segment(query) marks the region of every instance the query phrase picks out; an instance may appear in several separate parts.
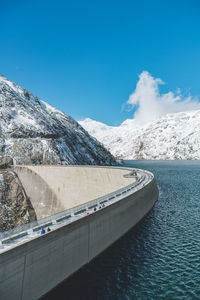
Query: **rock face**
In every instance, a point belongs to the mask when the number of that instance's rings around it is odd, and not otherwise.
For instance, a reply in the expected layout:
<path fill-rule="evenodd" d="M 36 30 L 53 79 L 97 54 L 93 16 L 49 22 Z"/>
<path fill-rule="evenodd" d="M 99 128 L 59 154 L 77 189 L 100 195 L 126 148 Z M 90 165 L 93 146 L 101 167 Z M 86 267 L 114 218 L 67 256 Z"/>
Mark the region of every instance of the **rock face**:
<path fill-rule="evenodd" d="M 171 114 L 166 115 L 141 127 L 136 124 L 135 120 L 127 120 L 117 127 L 108 126 L 102 123 L 89 119 L 80 122 L 81 125 L 92 135 L 98 140 L 116 157 L 120 157 L 126 159 L 130 159 L 167 160 L 182 160 L 180 159 L 191 160 L 200 159 L 200 135 L 199 131 L 200 123 L 200 110 L 193 110 L 195 111 L 190 111 Z"/>
<path fill-rule="evenodd" d="M 4 76 L 0 75 L 0 157 L 9 156 L 15 159 L 17 164 L 94 164 L 105 165 L 112 164 L 114 160 L 113 156 L 97 141 L 92 137 L 74 120 L 69 116 L 49 105 L 18 85 L 8 80 Z"/>
<path fill-rule="evenodd" d="M 36 215 L 34 210 L 18 178 L 14 172 L 10 170 L 1 170 L 0 173 L 0 231 L 3 231 L 15 228 L 16 227 L 28 223 L 28 222 L 36 220 Z"/>
<path fill-rule="evenodd" d="M 7 169 L 7 168 L 12 166 L 13 164 L 13 159 L 10 157 L 3 156 L 5 157 L 0 157 L 0 170 L 3 169 Z"/>

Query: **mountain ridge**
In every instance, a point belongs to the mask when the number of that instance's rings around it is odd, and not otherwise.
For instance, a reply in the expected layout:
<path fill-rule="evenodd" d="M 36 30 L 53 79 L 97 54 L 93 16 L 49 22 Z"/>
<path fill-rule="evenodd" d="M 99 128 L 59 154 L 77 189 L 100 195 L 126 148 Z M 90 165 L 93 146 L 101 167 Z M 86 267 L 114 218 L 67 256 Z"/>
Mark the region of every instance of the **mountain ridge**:
<path fill-rule="evenodd" d="M 86 132 L 74 119 L 35 96 L 30 92 L 19 85 L 9 80 L 0 73 L 0 156 L 9 156 L 15 159 L 17 164 L 35 164 L 39 163 L 44 164 L 106 164 L 108 165 L 113 163 L 114 159 L 110 153 L 97 141 Z"/>
<path fill-rule="evenodd" d="M 119 127 L 110 126 L 87 118 L 86 120 L 79 122 L 86 130 L 98 140 L 116 157 L 120 157 L 126 159 L 171 160 L 180 159 L 192 159 L 190 160 L 200 159 L 200 135 L 199 131 L 200 119 L 200 110 L 194 110 L 183 112 L 171 113 L 161 117 L 142 126 L 137 125 L 136 120 L 127 119 Z"/>

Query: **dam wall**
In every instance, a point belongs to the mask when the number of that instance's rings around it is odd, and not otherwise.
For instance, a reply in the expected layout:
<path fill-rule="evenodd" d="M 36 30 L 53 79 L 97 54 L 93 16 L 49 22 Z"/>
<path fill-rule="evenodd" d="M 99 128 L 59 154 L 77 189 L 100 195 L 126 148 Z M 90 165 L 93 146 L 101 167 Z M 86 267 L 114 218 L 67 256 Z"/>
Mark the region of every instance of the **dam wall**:
<path fill-rule="evenodd" d="M 89 215 L 83 217 L 57 229 L 21 245 L 1 254 L 0 255 L 0 299 L 5 300 L 33 300 L 39 298 L 89 262 L 127 232 L 132 227 L 141 220 L 143 216 L 147 214 L 158 198 L 158 190 L 155 180 L 153 179 L 141 189 L 126 197 Z"/>
<path fill-rule="evenodd" d="M 16 166 L 14 169 L 22 183 L 36 213 L 37 219 L 41 219 L 64 210 L 77 206 L 92 200 L 106 195 L 126 186 L 136 180 L 133 178 L 126 178 L 123 176 L 130 172 L 122 168 L 102 167 L 92 166 L 94 167 L 80 166 Z"/>

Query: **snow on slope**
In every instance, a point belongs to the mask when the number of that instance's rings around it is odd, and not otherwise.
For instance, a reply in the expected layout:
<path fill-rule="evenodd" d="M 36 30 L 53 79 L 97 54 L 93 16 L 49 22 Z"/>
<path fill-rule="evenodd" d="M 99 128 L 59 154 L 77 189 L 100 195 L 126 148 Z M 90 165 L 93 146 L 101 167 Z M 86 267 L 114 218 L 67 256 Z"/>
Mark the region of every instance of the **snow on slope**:
<path fill-rule="evenodd" d="M 92 137 L 74 120 L 69 116 L 51 106 L 23 88 L 9 80 L 0 74 L 0 156 L 10 156 L 16 159 L 18 164 L 38 163 L 49 164 L 110 164 L 114 161 L 112 155 L 98 142 Z"/>
<path fill-rule="evenodd" d="M 127 120 L 117 127 L 108 126 L 102 123 L 89 119 L 79 122 L 86 130 L 98 140 L 116 157 L 121 157 L 125 159 L 156 159 L 160 160 L 171 159 L 200 159 L 200 110 L 193 110 L 195 111 L 180 112 L 166 115 L 143 126 L 137 126 L 137 125 L 135 120 Z"/>

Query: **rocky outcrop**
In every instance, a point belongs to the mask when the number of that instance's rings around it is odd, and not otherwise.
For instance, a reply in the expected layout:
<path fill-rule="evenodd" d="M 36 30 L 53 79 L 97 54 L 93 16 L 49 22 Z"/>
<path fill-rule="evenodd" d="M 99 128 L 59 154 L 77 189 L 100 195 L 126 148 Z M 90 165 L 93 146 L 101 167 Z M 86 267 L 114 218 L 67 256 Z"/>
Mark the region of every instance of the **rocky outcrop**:
<path fill-rule="evenodd" d="M 30 222 L 36 220 L 36 215 L 34 210 L 27 196 L 23 187 L 16 174 L 11 170 L 1 170 L 0 173 L 0 231 L 5 231 Z"/>
<path fill-rule="evenodd" d="M 7 169 L 7 168 L 12 166 L 13 164 L 13 159 L 10 157 L 5 157 L 7 156 L 3 157 L 0 157 L 0 169 Z"/>

